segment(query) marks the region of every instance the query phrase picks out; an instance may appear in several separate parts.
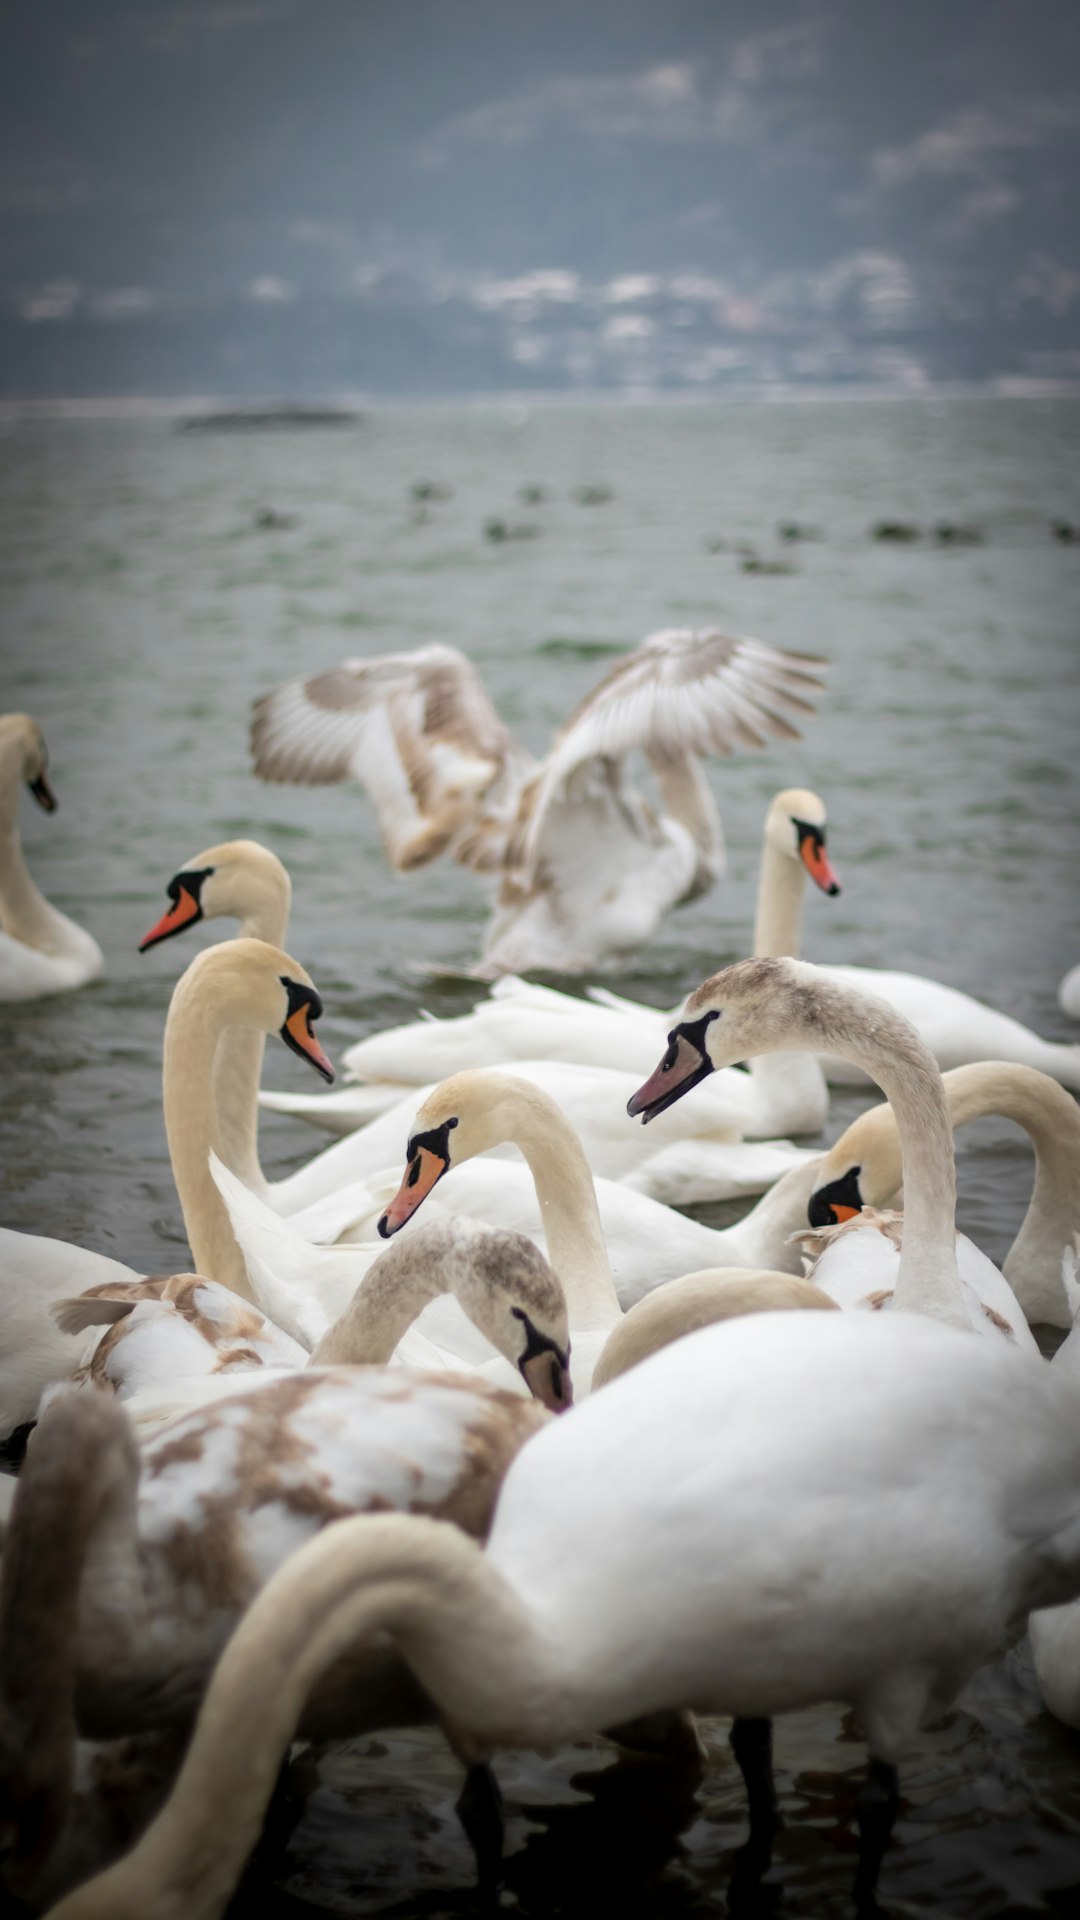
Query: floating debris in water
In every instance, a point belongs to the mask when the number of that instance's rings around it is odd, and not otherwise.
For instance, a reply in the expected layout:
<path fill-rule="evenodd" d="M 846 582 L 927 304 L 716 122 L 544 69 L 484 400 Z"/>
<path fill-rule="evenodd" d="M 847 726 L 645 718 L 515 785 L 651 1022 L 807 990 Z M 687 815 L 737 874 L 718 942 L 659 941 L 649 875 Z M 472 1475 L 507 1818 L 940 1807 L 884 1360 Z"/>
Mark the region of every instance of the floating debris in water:
<path fill-rule="evenodd" d="M 446 484 L 424 479 L 413 483 L 410 490 L 414 500 L 423 502 L 434 501 L 445 501 L 452 498 L 453 489 Z"/>
<path fill-rule="evenodd" d="M 880 521 L 874 526 L 871 537 L 878 542 L 909 543 L 917 541 L 921 536 L 919 527 L 911 523 L 897 521 Z"/>
<path fill-rule="evenodd" d="M 1062 544 L 1080 544 L 1080 526 L 1061 520 L 1052 522 L 1052 532 L 1055 539 Z"/>
<path fill-rule="evenodd" d="M 983 545 L 985 535 L 975 526 L 948 522 L 938 522 L 934 530 L 935 539 L 939 545 L 964 545 L 968 546 Z"/>
<path fill-rule="evenodd" d="M 521 486 L 518 491 L 519 497 L 523 504 L 534 505 L 541 503 L 545 497 L 543 486 L 533 483 L 529 483 Z"/>
<path fill-rule="evenodd" d="M 576 488 L 573 496 L 579 504 L 588 505 L 595 505 L 607 503 L 613 496 L 613 489 L 605 485 L 589 485 Z"/>
<path fill-rule="evenodd" d="M 805 541 L 821 541 L 825 536 L 821 530 L 813 526 L 793 521 L 780 522 L 777 529 L 779 537 L 784 541 L 790 543 Z"/>
<path fill-rule="evenodd" d="M 749 574 L 772 576 L 793 575 L 797 570 L 791 562 L 780 559 L 771 559 L 755 554 L 743 556 L 741 563 L 741 572 Z"/>
<path fill-rule="evenodd" d="M 254 518 L 254 524 L 258 530 L 287 530 L 293 528 L 299 523 L 296 516 L 279 512 L 273 509 L 268 508 L 257 511 Z"/>
<path fill-rule="evenodd" d="M 484 536 L 489 542 L 498 543 L 514 540 L 525 540 L 537 537 L 540 529 L 532 525 L 509 523 L 495 516 L 487 520 L 484 526 Z"/>

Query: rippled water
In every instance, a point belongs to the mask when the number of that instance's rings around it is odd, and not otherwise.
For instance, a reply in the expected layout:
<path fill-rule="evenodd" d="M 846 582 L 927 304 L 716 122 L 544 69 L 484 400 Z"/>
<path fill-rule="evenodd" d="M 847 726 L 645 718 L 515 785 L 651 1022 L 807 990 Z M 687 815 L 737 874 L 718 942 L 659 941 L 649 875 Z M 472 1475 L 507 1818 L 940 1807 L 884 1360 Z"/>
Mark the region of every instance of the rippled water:
<path fill-rule="evenodd" d="M 825 796 L 843 898 L 807 903 L 806 957 L 912 967 L 982 995 L 1054 1038 L 1076 1037 L 1053 998 L 1060 975 L 1080 957 L 1077 650 L 1080 553 L 1050 539 L 1049 521 L 1080 518 L 1075 476 L 1078 402 L 929 400 L 768 406 L 384 408 L 351 432 L 239 436 L 181 435 L 164 419 L 9 422 L 0 479 L 6 706 L 30 710 L 45 726 L 61 811 L 51 820 L 26 806 L 23 843 L 45 892 L 95 933 L 108 957 L 108 978 L 79 994 L 0 1012 L 5 1079 L 1 1221 L 90 1244 L 151 1272 L 179 1265 L 183 1241 L 159 1113 L 160 1034 L 169 991 L 181 963 L 210 930 L 139 958 L 136 940 L 162 908 L 164 882 L 202 847 L 240 833 L 265 839 L 294 875 L 292 948 L 323 990 L 327 1048 L 416 1010 L 460 1011 L 476 990 L 422 977 L 425 963 L 465 964 L 476 954 L 485 905 L 473 879 L 449 868 L 399 880 L 386 873 L 369 809 L 359 791 L 263 788 L 247 772 L 248 701 L 281 678 L 344 658 L 443 639 L 473 654 L 503 715 L 535 750 L 618 652 L 657 626 L 717 624 L 831 658 L 828 699 L 800 745 L 716 766 L 731 871 L 723 887 L 671 919 L 660 941 L 611 984 L 664 1004 L 748 945 L 763 808 L 779 785 L 809 784 Z M 882 1884 L 888 1911 L 967 1916 L 1072 1910 L 1080 1885 L 1080 1742 L 1040 1713 L 1025 1649 L 1017 1650 L 924 1742 L 903 1773 L 906 1808 Z M 506 1905 L 530 1913 L 623 1910 L 650 1916 L 720 1911 L 743 1826 L 743 1795 L 719 1726 L 701 1786 L 623 1761 L 598 1744 L 499 1762 L 512 1817 Z M 284 1856 L 248 1881 L 267 1912 L 439 1913 L 469 1908 L 469 1859 L 451 1814 L 459 1777 L 434 1734 L 365 1743 L 334 1762 Z M 787 1828 L 756 1910 L 813 1916 L 845 1913 L 852 1863 L 850 1811 L 864 1753 L 838 1715 L 817 1711 L 782 1725 L 776 1743 Z M 1030 1159 L 1006 1124 L 982 1121 L 960 1144 L 961 1222 L 998 1258 L 1006 1251 L 1030 1191 Z M 887 547 L 867 538 L 876 519 L 977 523 L 984 545 Z M 783 549 L 790 577 L 751 576 L 717 540 L 778 556 L 780 521 L 812 523 L 824 538 Z M 299 1125 L 273 1118 L 264 1127 L 264 1163 L 283 1170 L 319 1143 Z M 302 1063 L 272 1046 L 267 1080 L 310 1088 Z M 535 537 L 491 544 L 482 529 L 491 516 L 536 528 Z M 409 488 L 426 478 L 453 495 L 418 509 Z M 864 1101 L 848 1092 L 834 1102 L 830 1139 Z M 605 505 L 580 505 L 576 488 L 611 486 Z M 282 530 L 255 527 L 264 508 L 296 518 Z"/>

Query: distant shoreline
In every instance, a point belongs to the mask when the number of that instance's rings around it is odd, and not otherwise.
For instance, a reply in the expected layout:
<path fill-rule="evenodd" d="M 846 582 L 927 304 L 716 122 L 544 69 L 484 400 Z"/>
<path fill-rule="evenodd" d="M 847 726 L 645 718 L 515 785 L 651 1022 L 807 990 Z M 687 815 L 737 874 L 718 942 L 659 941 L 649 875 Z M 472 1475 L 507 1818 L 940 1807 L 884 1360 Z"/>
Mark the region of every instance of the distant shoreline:
<path fill-rule="evenodd" d="M 981 383 L 952 383 L 914 387 L 879 384 L 801 386 L 773 384 L 693 391 L 665 389 L 513 389 L 441 394 L 345 393 L 322 400 L 291 404 L 272 397 L 247 399 L 226 395 L 0 396 L 0 423 L 8 425 L 56 419 L 160 418 L 194 430 L 250 431 L 362 424 L 366 416 L 402 409 L 496 409 L 513 412 L 567 408 L 724 408 L 729 406 L 876 402 L 927 403 L 956 400 L 1051 401 L 1080 399 L 1080 381 L 1028 379 L 1016 377 Z"/>

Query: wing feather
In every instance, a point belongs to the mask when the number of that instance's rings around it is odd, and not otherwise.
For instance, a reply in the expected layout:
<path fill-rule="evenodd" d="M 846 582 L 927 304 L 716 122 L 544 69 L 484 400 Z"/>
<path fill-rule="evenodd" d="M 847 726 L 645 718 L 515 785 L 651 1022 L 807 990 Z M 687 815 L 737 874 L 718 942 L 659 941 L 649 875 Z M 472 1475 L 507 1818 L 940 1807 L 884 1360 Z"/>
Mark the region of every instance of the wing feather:
<path fill-rule="evenodd" d="M 517 843 L 526 877 L 535 865 L 548 811 L 578 767 L 594 757 L 615 761 L 638 748 L 656 764 L 684 762 L 688 756 L 729 755 L 741 748 L 763 749 L 772 738 L 799 739 L 798 721 L 815 711 L 828 663 L 819 657 L 782 650 L 751 638 L 733 637 L 711 630 L 661 630 L 616 664 L 565 722 L 533 788 L 529 822 Z"/>
<path fill-rule="evenodd" d="M 316 785 L 356 778 L 363 784 L 375 806 L 388 857 L 398 870 L 418 866 L 449 849 L 467 865 L 490 866 L 495 858 L 491 841 L 505 835 L 506 823 L 499 815 L 500 787 L 518 783 L 520 754 L 494 708 L 472 663 L 452 647 L 433 645 L 413 652 L 345 662 L 315 677 L 291 681 L 255 701 L 251 743 L 256 774 L 264 780 Z"/>

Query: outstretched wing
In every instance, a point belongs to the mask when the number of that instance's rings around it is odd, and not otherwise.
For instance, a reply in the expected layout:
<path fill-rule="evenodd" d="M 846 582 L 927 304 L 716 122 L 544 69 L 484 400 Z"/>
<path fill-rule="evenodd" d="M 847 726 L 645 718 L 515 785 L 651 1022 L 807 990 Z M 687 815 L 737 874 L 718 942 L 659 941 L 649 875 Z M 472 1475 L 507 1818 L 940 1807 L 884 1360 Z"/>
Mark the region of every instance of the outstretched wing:
<path fill-rule="evenodd" d="M 632 653 L 620 660 L 563 725 L 535 784 L 530 819 L 521 840 L 519 858 L 526 873 L 534 867 L 549 810 L 577 769 L 591 759 L 615 761 L 633 750 L 642 750 L 659 769 L 685 764 L 691 756 L 729 755 L 740 748 L 763 748 L 771 738 L 800 738 L 797 721 L 812 713 L 829 663 L 818 657 L 781 650 L 754 639 L 727 636 L 717 630 L 672 630 L 652 634 Z"/>
<path fill-rule="evenodd" d="M 420 866 L 448 849 L 465 864 L 484 869 L 498 864 L 521 769 L 521 754 L 494 709 L 471 662 L 455 649 L 435 644 L 412 652 L 348 661 L 313 678 L 291 681 L 255 701 L 251 741 L 255 772 L 264 780 L 314 785 L 356 778 L 363 784 L 375 806 L 388 857 L 399 871 Z"/>

